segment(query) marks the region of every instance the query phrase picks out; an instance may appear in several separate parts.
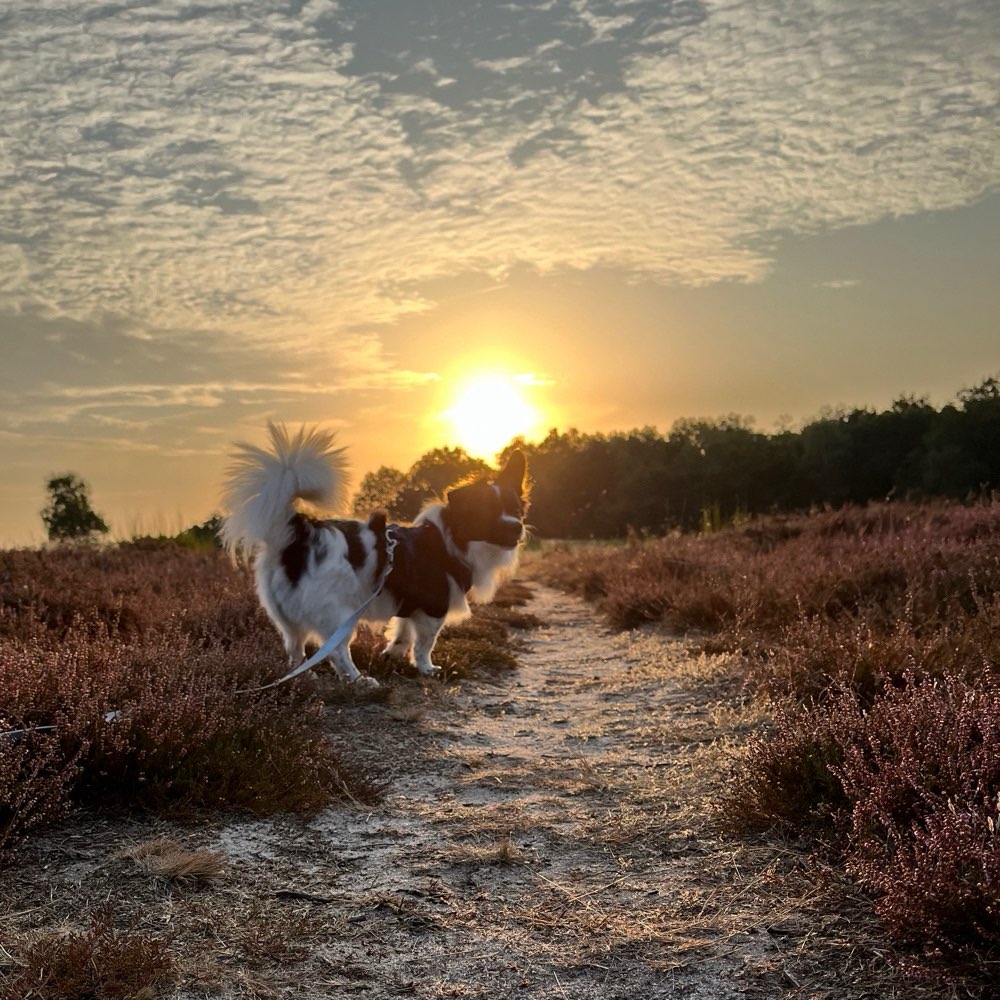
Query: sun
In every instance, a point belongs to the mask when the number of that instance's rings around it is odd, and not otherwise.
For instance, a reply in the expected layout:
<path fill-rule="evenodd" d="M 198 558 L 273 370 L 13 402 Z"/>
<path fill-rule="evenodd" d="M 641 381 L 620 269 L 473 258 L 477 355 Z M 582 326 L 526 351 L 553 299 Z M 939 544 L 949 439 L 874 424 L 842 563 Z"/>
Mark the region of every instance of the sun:
<path fill-rule="evenodd" d="M 538 425 L 539 413 L 526 399 L 519 380 L 513 376 L 495 375 L 472 377 L 463 383 L 450 407 L 444 414 L 458 443 L 471 455 L 482 458 L 491 458 L 515 437 L 528 434 Z"/>

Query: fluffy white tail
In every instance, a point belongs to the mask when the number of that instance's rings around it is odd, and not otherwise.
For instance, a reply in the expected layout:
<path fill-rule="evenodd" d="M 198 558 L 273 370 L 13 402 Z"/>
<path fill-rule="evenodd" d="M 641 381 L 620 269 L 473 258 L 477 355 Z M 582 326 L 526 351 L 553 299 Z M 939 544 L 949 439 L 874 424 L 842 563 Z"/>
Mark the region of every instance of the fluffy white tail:
<path fill-rule="evenodd" d="M 238 443 L 227 473 L 222 500 L 225 516 L 220 533 L 225 548 L 232 556 L 249 555 L 261 547 L 283 548 L 291 539 L 289 521 L 298 499 L 320 508 L 338 510 L 345 506 L 348 492 L 347 464 L 344 449 L 334 447 L 334 433 L 317 428 L 301 427 L 293 436 L 284 425 L 270 423 L 271 451 L 246 443 Z"/>

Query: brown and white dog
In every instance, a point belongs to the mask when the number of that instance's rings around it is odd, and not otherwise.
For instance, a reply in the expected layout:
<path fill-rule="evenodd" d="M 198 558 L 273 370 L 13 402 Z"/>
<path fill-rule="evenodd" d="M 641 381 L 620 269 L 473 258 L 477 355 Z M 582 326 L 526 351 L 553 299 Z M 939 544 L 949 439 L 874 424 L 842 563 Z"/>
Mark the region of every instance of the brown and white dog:
<path fill-rule="evenodd" d="M 293 435 L 282 425 L 270 424 L 271 450 L 240 443 L 229 470 L 223 498 L 224 518 L 220 536 L 231 555 L 254 556 L 259 600 L 283 637 L 290 663 L 301 662 L 308 640 L 325 641 L 373 594 L 386 566 L 388 545 L 386 515 L 377 511 L 367 521 L 319 518 L 302 509 L 305 504 L 321 509 L 342 505 L 347 496 L 344 449 L 335 447 L 332 433 L 304 427 Z M 430 657 L 443 624 L 469 616 L 469 601 L 489 602 L 501 581 L 515 569 L 524 530 L 526 460 L 515 450 L 500 474 L 459 485 L 447 492 L 444 501 L 427 503 L 412 525 L 390 527 L 396 540 L 390 569 L 380 594 L 364 613 L 364 620 L 391 623 L 386 654 L 411 661 L 425 676 L 440 672 Z M 330 653 L 330 660 L 344 680 L 355 681 L 362 677 L 350 655 L 350 636 Z"/>

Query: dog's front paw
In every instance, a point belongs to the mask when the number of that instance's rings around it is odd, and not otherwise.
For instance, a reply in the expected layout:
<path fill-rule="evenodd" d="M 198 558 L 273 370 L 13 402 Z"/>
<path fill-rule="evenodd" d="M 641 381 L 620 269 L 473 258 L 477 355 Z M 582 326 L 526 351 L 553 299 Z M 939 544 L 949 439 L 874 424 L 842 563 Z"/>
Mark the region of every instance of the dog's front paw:
<path fill-rule="evenodd" d="M 415 664 L 416 668 L 421 675 L 431 677 L 440 676 L 442 672 L 441 667 L 429 661 L 423 664 L 419 663 Z"/>
<path fill-rule="evenodd" d="M 360 691 L 366 691 L 379 689 L 381 685 L 376 679 L 367 675 L 361 674 L 350 682 L 353 687 Z"/>

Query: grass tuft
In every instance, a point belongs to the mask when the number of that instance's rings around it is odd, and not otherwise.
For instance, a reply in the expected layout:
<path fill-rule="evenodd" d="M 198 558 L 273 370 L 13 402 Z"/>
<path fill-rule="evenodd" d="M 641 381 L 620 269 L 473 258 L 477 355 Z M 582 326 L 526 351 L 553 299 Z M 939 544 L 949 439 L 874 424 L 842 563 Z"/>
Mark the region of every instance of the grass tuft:
<path fill-rule="evenodd" d="M 186 850 L 173 839 L 165 837 L 158 837 L 125 849 L 120 856 L 134 861 L 139 868 L 155 876 L 169 880 L 208 880 L 218 876 L 225 870 L 226 858 L 222 852 L 204 849 Z"/>
<path fill-rule="evenodd" d="M 19 972 L 0 988 L 1 1000 L 148 1000 L 153 1000 L 159 987 L 169 981 L 172 965 L 165 941 L 114 927 L 114 913 L 110 904 L 105 904 L 93 912 L 88 930 L 62 934 L 49 932 L 31 945 L 21 959 Z"/>
<path fill-rule="evenodd" d="M 457 863 L 475 866 L 496 865 L 529 864 L 533 857 L 514 842 L 512 835 L 508 833 L 500 837 L 494 842 L 482 844 L 466 844 L 458 845 L 449 852 L 450 859 Z"/>

